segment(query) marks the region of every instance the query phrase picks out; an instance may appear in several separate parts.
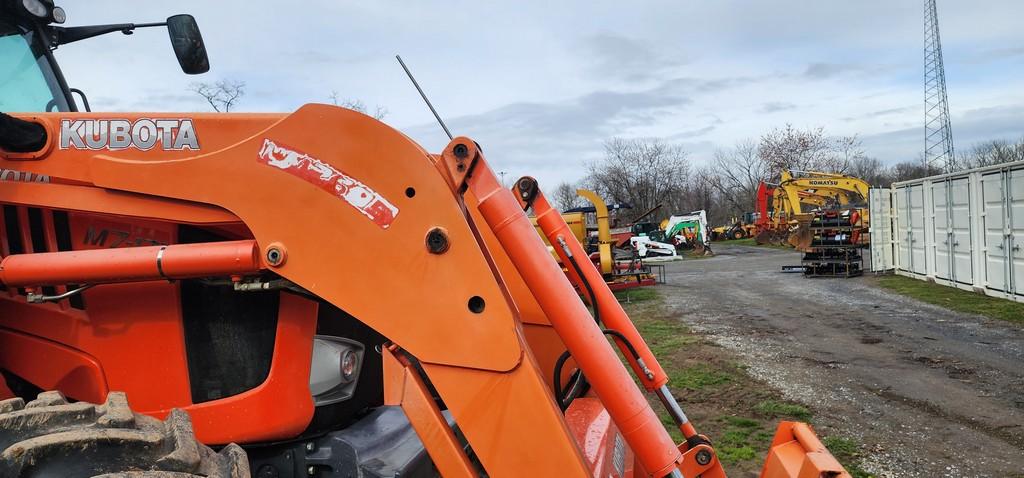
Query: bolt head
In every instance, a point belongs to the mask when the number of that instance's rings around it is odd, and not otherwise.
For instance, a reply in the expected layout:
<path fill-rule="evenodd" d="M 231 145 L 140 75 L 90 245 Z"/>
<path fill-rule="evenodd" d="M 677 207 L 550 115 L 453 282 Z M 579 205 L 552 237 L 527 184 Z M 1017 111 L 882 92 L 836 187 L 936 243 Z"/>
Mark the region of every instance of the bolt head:
<path fill-rule="evenodd" d="M 711 453 L 707 450 L 699 450 L 696 455 L 695 459 L 698 464 L 702 466 L 709 464 L 711 461 L 712 457 Z"/>
<path fill-rule="evenodd" d="M 265 259 L 268 265 L 275 267 L 283 265 L 286 259 L 286 251 L 284 247 L 278 243 L 273 243 L 268 246 L 265 253 Z"/>
<path fill-rule="evenodd" d="M 448 237 L 445 231 L 441 228 L 435 227 L 429 231 L 426 237 L 426 245 L 429 252 L 433 254 L 441 254 L 447 251 L 450 246 Z"/>

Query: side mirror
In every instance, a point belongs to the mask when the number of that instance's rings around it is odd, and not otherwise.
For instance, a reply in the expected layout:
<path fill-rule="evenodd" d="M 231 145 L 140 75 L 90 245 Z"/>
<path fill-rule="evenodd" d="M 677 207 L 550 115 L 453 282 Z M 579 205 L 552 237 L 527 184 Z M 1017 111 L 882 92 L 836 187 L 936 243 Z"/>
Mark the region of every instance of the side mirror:
<path fill-rule="evenodd" d="M 167 18 L 167 27 L 174 52 L 183 71 L 187 74 L 199 74 L 209 71 L 209 61 L 199 28 L 193 16 L 185 14 L 179 14 Z"/>

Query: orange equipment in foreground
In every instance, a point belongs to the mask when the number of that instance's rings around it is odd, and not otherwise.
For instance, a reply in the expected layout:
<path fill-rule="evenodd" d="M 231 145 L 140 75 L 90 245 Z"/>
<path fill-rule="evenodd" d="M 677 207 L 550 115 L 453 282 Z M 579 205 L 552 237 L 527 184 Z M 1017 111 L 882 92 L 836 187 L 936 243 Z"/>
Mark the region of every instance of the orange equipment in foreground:
<path fill-rule="evenodd" d="M 22 183 L 0 189 L 7 232 L 0 238 L 4 251 L 22 252 L 4 257 L 0 276 L 9 290 L 0 300 L 0 343 L 10 344 L 0 356 L 0 367 L 23 382 L 61 390 L 78 400 L 101 401 L 108 390 L 125 390 L 138 410 L 161 418 L 173 407 L 191 413 L 198 438 L 210 444 L 323 438 L 325 422 L 316 418 L 318 411 L 352 399 L 375 381 L 366 374 L 345 401 L 333 402 L 315 394 L 306 379 L 319 364 L 313 329 L 358 319 L 383 337 L 384 363 L 381 382 L 384 400 L 368 407 L 399 406 L 435 464 L 448 477 L 480 466 L 493 476 L 591 475 L 598 463 L 577 432 L 610 417 L 603 465 L 617 463 L 616 476 L 724 475 L 707 439 L 697 434 L 666 387 L 667 377 L 594 267 L 571 268 L 571 278 L 598 312 L 592 317 L 535 232 L 523 209 L 533 207 L 542 230 L 568 265 L 585 253 L 529 177 L 516 182 L 516 196 L 500 186 L 472 139 L 456 138 L 439 157 L 425 154 L 400 133 L 357 113 L 326 106 L 307 106 L 288 116 L 194 115 L 190 118 L 212 149 L 204 152 L 44 150 L 31 161 L 14 162 L 14 154 L 6 154 L 2 165 L 52 177 L 52 183 Z M 253 299 L 245 290 L 277 297 L 277 332 L 266 378 L 251 389 L 203 398 L 200 359 L 187 359 L 190 349 L 201 348 L 189 331 L 189 306 L 159 310 L 151 306 L 189 297 L 195 287 L 211 287 L 238 307 Z M 54 237 L 74 231 L 94 239 L 103 224 L 149 238 L 169 237 L 169 245 L 103 249 L 90 242 L 33 241 L 29 235 Z M 604 337 L 611 336 L 644 386 L 664 402 L 688 441 L 676 447 Z M 17 287 L 41 288 L 89 283 L 82 306 L 72 305 L 68 296 L 50 295 L 51 303 L 31 304 Z M 348 245 L 367 240 L 391 251 L 400 272 Z M 86 116 L 56 113 L 27 116 L 56 141 L 62 120 Z M 143 350 L 183 350 L 164 362 L 161 381 L 153 381 Z M 328 124 L 336 131 L 357 131 L 361 140 L 337 143 L 314 133 L 311 124 Z M 186 332 L 181 336 L 150 327 L 108 328 L 100 324 L 142 322 L 156 318 Z M 250 460 L 262 467 L 273 459 L 267 454 L 293 452 L 288 444 L 250 449 Z M 328 171 L 335 185 L 358 189 L 360 202 L 326 187 L 314 171 Z M 365 160 L 370 143 L 393 152 L 386 172 L 377 162 Z M 465 438 L 454 435 L 426 385 L 435 388 Z M 62 332 L 81 317 L 91 317 L 72 337 Z M 35 358 L 44 352 L 67 358 L 43 365 Z M 250 139 L 216 133 L 227 123 Z M 362 353 L 361 375 L 370 373 L 372 356 Z M 358 282 L 339 272 L 364 269 Z M 184 233 L 207 242 L 179 243 Z M 355 330 L 337 329 L 337 341 Z M 274 191 L 254 201 L 253 191 Z M 477 465 L 462 449 L 472 446 Z"/>
<path fill-rule="evenodd" d="M 19 62 L 21 80 L 39 79 L 32 92 L 54 92 L 38 108 L 57 112 L 0 115 L 0 392 L 0 476 L 87 476 L 152 471 L 213 478 L 365 476 L 526 477 L 724 477 L 716 452 L 684 415 L 656 358 L 593 267 L 576 267 L 583 251 L 531 179 L 517 181 L 514 191 L 502 188 L 473 139 L 456 137 L 440 155 L 433 155 L 396 130 L 358 112 L 325 105 L 307 105 L 290 114 L 78 113 L 51 55 L 39 55 L 36 62 Z M 802 424 L 780 430 L 765 476 L 847 476 Z M 10 58 L 27 58 L 52 46 L 35 33 L 54 33 L 56 45 L 107 31 L 129 31 L 144 24 L 56 30 L 47 24 L 64 15 L 43 1 L 47 22 L 29 22 L 28 11 L 0 18 Z M 182 65 L 196 72 L 208 68 L 195 21 L 175 15 L 166 21 Z M 687 440 L 673 443 L 642 391 L 656 393 Z M 571 270 L 572 283 L 553 260 L 525 214 L 527 206 L 537 211 L 539 225 Z M 38 99 L 0 90 L 11 102 Z M 576 288 L 595 309 L 591 316 Z M 609 336 L 629 364 L 621 363 Z"/>

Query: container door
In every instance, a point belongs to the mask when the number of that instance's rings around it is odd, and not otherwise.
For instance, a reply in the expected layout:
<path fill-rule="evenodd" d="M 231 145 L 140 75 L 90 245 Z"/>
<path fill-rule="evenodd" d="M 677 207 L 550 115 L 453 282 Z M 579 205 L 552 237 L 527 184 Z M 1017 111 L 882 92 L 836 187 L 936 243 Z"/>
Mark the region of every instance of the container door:
<path fill-rule="evenodd" d="M 973 236 L 973 219 L 971 215 L 971 192 L 970 181 L 968 177 L 951 180 L 950 195 L 952 234 L 953 266 L 955 280 L 965 284 L 974 284 L 974 273 L 972 256 L 974 251 Z"/>
<path fill-rule="evenodd" d="M 1008 171 L 1009 193 L 1007 199 L 1009 210 L 1008 218 L 1010 233 L 1008 239 L 1009 256 L 1012 263 L 1011 274 L 1011 283 L 1015 294 L 1024 296 L 1024 167 Z"/>
<path fill-rule="evenodd" d="M 894 240 L 892 226 L 892 195 L 891 190 L 884 188 L 874 188 L 869 191 L 869 209 L 870 224 L 869 228 L 871 259 L 871 270 L 877 272 L 889 270 L 894 268 L 893 246 Z"/>
<path fill-rule="evenodd" d="M 901 270 L 910 271 L 912 267 L 910 249 L 911 233 L 910 226 L 909 187 L 902 187 L 894 189 L 894 193 L 896 222 L 896 236 L 898 239 L 898 249 L 897 253 L 899 260 L 899 267 Z"/>
<path fill-rule="evenodd" d="M 924 198 L 924 188 L 923 184 L 916 184 L 907 188 L 909 197 L 908 201 L 909 213 L 909 224 L 910 232 L 909 241 L 911 261 L 908 270 L 918 274 L 926 274 L 926 244 Z"/>
<path fill-rule="evenodd" d="M 950 207 L 949 181 L 931 182 L 931 192 L 934 217 L 933 224 L 933 235 L 935 242 L 934 252 L 935 276 L 942 279 L 952 280 L 952 233 Z"/>
<path fill-rule="evenodd" d="M 988 288 L 1000 291 L 1008 291 L 1010 271 L 1008 257 L 1007 225 L 1006 190 L 1006 173 L 998 171 L 982 175 L 981 182 L 984 216 L 983 222 L 985 246 L 985 276 Z"/>
<path fill-rule="evenodd" d="M 932 188 L 934 211 L 935 265 L 936 277 L 968 284 L 973 284 L 971 216 L 970 211 L 970 183 L 967 177 L 946 180 L 942 182 L 934 183 Z"/>

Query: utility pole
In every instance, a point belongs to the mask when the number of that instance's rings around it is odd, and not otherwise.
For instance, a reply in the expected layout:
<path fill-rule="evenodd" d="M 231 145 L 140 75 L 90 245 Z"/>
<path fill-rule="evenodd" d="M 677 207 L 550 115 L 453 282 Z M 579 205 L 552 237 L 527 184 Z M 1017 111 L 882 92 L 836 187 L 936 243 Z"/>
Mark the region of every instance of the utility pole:
<path fill-rule="evenodd" d="M 924 89 L 925 111 L 925 137 L 924 164 L 926 168 L 941 167 L 946 172 L 951 172 L 954 165 L 954 155 L 943 60 L 939 30 L 936 0 L 924 0 Z"/>
<path fill-rule="evenodd" d="M 507 188 L 508 186 L 505 181 L 505 175 L 508 173 L 504 171 L 499 171 L 498 174 L 499 174 L 501 183 L 503 187 Z"/>

